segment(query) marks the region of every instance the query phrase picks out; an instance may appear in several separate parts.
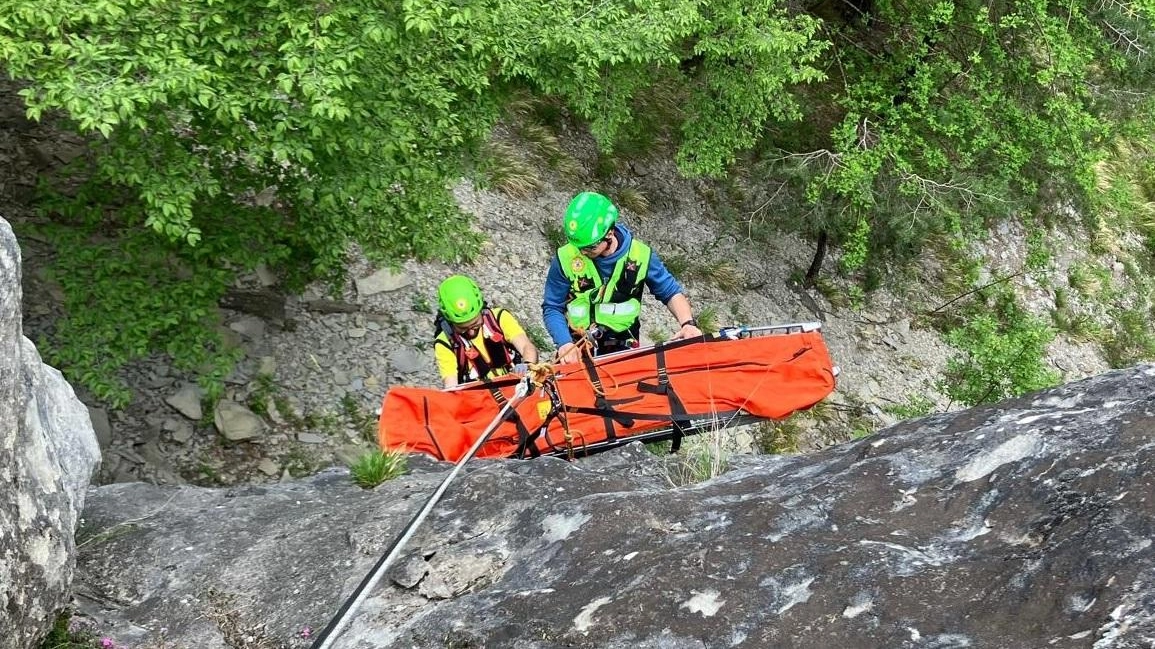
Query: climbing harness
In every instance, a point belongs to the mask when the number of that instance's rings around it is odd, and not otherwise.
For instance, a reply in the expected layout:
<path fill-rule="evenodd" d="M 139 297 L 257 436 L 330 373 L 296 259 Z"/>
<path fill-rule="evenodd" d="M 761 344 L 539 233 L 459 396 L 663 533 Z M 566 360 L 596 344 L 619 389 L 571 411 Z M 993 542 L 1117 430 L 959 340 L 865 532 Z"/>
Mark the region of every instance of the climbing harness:
<path fill-rule="evenodd" d="M 522 360 L 519 352 L 505 336 L 499 321 L 506 310 L 499 308 L 493 308 L 483 305 L 480 323 L 485 355 L 460 333 L 440 314 L 435 319 L 435 334 L 434 345 L 440 345 L 447 348 L 453 353 L 457 363 L 457 380 L 461 383 L 488 377 L 493 370 L 498 370 L 500 375 L 506 368 L 519 364 Z"/>

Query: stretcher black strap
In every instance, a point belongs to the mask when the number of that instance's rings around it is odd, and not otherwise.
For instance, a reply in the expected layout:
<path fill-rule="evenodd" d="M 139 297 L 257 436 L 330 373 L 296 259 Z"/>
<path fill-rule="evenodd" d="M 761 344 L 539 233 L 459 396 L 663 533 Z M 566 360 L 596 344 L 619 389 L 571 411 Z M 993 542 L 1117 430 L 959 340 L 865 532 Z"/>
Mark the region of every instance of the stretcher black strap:
<path fill-rule="evenodd" d="M 582 354 L 581 358 L 585 369 L 595 390 L 595 406 L 602 416 L 607 439 L 612 441 L 617 439 L 614 423 L 616 421 L 626 427 L 631 427 L 632 421 L 628 418 L 621 419 L 614 415 L 610 402 L 605 398 L 605 391 L 597 371 L 597 367 L 592 356 L 588 354 Z"/>
<path fill-rule="evenodd" d="M 596 407 L 573 406 L 567 404 L 564 409 L 568 413 L 600 416 L 604 418 L 610 418 L 626 427 L 633 427 L 637 420 L 650 421 L 668 421 L 671 416 L 663 414 L 640 413 L 625 411 L 618 409 L 608 409 Z M 613 403 L 618 404 L 623 403 L 615 400 Z M 636 401 L 636 397 L 628 401 Z"/>
<path fill-rule="evenodd" d="M 548 429 L 554 420 L 558 418 L 558 409 L 552 409 L 542 422 L 541 427 L 533 432 L 525 439 L 521 441 L 513 457 L 519 459 L 535 458 L 541 456 L 541 451 L 537 446 L 537 441 L 544 433 L 548 444 Z"/>
<path fill-rule="evenodd" d="M 530 457 L 535 458 L 541 455 L 536 443 L 542 432 L 547 429 L 556 412 L 556 407 L 553 407 L 539 428 L 531 432 L 527 430 L 520 418 L 516 419 L 519 435 L 518 447 L 512 457 L 519 459 Z M 555 403 L 553 394 L 556 390 L 549 381 L 542 386 L 550 396 L 551 402 Z"/>
<path fill-rule="evenodd" d="M 522 448 L 527 444 L 531 434 L 520 415 L 516 410 L 511 410 L 506 420 L 511 422 L 515 425 L 518 435 L 519 442 L 518 453 L 518 457 L 521 457 Z M 508 401 L 501 391 L 499 387 L 494 386 L 492 380 L 488 379 L 482 379 L 497 405 L 501 407 L 505 406 Z M 535 447 L 532 452 L 535 458 L 537 455 Z M 536 438 L 536 432 L 531 435 Z"/>
<path fill-rule="evenodd" d="M 548 429 L 555 419 L 561 422 L 563 429 L 568 427 L 560 394 L 554 381 L 548 380 L 541 385 L 550 401 L 550 409 L 548 414 L 544 417 L 540 427 L 523 439 L 518 448 L 515 457 L 525 459 L 527 452 L 530 457 L 539 457 L 542 453 L 537 447 L 537 441 L 544 433 L 546 443 L 549 444 Z"/>
<path fill-rule="evenodd" d="M 673 440 L 675 435 L 680 434 L 671 426 L 625 435 L 612 442 L 608 440 L 594 441 L 585 441 L 579 446 L 575 445 L 573 456 L 578 457 L 586 457 L 636 441 L 646 443 Z M 692 423 L 683 431 L 686 437 L 702 433 L 714 429 L 715 421 L 712 417 L 708 422 Z M 716 412 L 713 416 L 724 422 L 732 421 L 741 411 Z M 546 455 L 560 456 L 568 450 L 546 438 L 550 442 L 550 450 L 545 451 Z M 656 419 L 669 419 L 657 417 Z"/>
<path fill-rule="evenodd" d="M 665 345 L 659 344 L 654 347 L 658 380 L 656 385 L 639 382 L 637 386 L 637 390 L 644 393 L 665 395 L 668 399 L 670 410 L 670 418 L 673 429 L 671 452 L 675 452 L 679 450 L 687 428 L 689 424 L 688 415 L 683 402 L 671 385 L 667 371 L 665 356 Z"/>
<path fill-rule="evenodd" d="M 438 454 L 438 459 L 445 461 L 446 459 L 444 452 L 439 443 L 436 436 L 433 432 L 429 425 L 429 400 L 426 396 L 422 398 L 423 404 L 424 426 L 426 433 L 434 444 Z"/>

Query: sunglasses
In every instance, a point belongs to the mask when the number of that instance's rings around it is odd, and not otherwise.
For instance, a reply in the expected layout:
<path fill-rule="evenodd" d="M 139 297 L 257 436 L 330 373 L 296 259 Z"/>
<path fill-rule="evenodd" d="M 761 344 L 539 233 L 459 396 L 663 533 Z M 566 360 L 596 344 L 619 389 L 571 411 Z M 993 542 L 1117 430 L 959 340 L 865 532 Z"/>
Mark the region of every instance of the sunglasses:
<path fill-rule="evenodd" d="M 482 325 L 481 319 L 479 319 L 473 322 L 465 324 L 456 324 L 452 325 L 454 330 L 465 338 L 470 339 L 475 338 L 478 334 Z"/>
<path fill-rule="evenodd" d="M 609 243 L 611 240 L 611 236 L 612 235 L 608 234 L 600 240 L 594 243 L 587 246 L 580 247 L 579 250 L 583 252 L 592 252 L 599 246 L 603 243 Z"/>

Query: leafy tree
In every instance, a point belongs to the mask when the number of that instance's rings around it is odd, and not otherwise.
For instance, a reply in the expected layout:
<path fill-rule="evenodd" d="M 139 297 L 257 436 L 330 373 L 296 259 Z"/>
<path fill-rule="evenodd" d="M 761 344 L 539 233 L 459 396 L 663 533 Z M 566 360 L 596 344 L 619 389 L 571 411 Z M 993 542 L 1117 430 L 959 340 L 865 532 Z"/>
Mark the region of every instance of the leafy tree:
<path fill-rule="evenodd" d="M 784 178 L 793 179 L 794 193 L 780 192 L 778 202 L 785 210 L 803 194 L 813 206 L 800 226 L 813 232 L 830 230 L 843 245 L 859 251 L 865 243 L 875 253 L 911 255 L 934 234 L 968 235 L 977 232 L 993 218 L 1044 212 L 1059 202 L 1073 202 L 1092 214 L 1095 208 L 1093 165 L 1103 157 L 1103 145 L 1117 132 L 1151 131 L 1152 49 L 1155 45 L 1155 4 L 1150 1 L 1075 3 L 1040 0 L 961 1 L 853 0 L 844 3 L 818 2 L 811 11 L 825 20 L 823 34 L 834 46 L 825 61 L 830 80 L 803 99 L 809 126 L 801 129 L 770 123 L 762 147 L 762 175 L 777 184 Z M 850 259 L 850 270 L 867 260 L 858 253 Z"/>
<path fill-rule="evenodd" d="M 810 64 L 822 50 L 814 18 L 789 15 L 774 2 L 726 0 L 565 0 L 558 2 L 496 0 L 306 3 L 283 0 L 212 0 L 190 3 L 155 0 L 0 0 L 0 57 L 11 75 L 28 83 L 22 92 L 32 118 L 59 111 L 81 132 L 95 134 L 93 166 L 81 173 L 89 182 L 71 206 L 54 208 L 70 232 L 53 234 L 62 256 L 109 267 L 65 285 L 72 324 L 61 327 L 49 349 L 65 369 L 118 403 L 127 397 L 109 373 L 129 359 L 158 348 L 180 354 L 190 366 L 202 361 L 206 347 L 218 364 L 228 355 L 210 330 L 212 309 L 236 271 L 270 263 L 301 279 L 339 276 L 350 241 L 384 262 L 411 257 L 467 258 L 476 251 L 478 239 L 446 190 L 463 173 L 463 160 L 488 135 L 512 89 L 524 88 L 559 99 L 588 121 L 607 149 L 632 117 L 636 98 L 661 85 L 684 97 L 682 160 L 689 170 L 716 173 L 755 140 L 766 117 L 789 118 L 800 114 L 788 88 L 821 77 Z M 78 262 L 61 266 L 62 277 L 82 270 Z M 80 252 L 95 240 L 101 252 Z"/>

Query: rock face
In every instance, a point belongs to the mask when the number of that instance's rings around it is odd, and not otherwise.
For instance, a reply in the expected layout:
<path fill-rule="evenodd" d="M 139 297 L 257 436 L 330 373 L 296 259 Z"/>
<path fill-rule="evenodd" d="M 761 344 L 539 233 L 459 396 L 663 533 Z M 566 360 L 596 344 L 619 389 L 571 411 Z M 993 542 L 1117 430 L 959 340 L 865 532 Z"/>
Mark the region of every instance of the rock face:
<path fill-rule="evenodd" d="M 21 334 L 21 269 L 19 248 L 9 224 L 0 217 L 0 649 L 31 647 L 50 627 L 57 612 L 67 600 L 73 576 L 74 534 L 86 489 L 101 457 L 87 409 L 58 371 L 43 364 L 35 346 Z"/>
<path fill-rule="evenodd" d="M 694 486 L 671 489 L 664 476 L 664 461 L 636 445 L 574 464 L 555 459 L 477 462 L 463 473 L 356 616 L 336 647 L 608 648 L 831 647 L 1131 648 L 1151 646 L 1155 623 L 1155 365 L 1105 375 L 997 405 L 903 423 L 864 439 L 808 456 L 739 457 L 728 474 Z M 410 474 L 370 491 L 359 490 L 338 470 L 300 482 L 231 490 L 122 484 L 101 487 L 90 494 L 78 576 L 84 611 L 118 642 L 134 647 L 304 647 L 331 616 L 444 476 L 449 466 L 416 460 Z"/>

